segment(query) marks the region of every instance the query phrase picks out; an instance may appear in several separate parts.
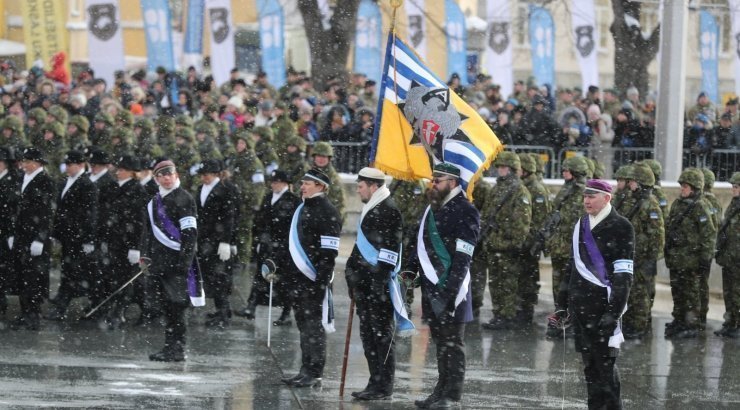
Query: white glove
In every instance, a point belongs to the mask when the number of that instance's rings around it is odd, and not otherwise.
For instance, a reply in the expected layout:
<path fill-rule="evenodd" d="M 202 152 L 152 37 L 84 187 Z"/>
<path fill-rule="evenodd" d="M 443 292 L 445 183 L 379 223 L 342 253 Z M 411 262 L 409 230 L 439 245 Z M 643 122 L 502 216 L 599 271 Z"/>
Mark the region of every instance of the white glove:
<path fill-rule="evenodd" d="M 14 236 L 12 236 L 7 239 L 8 248 L 11 250 L 13 249 L 14 241 Z"/>
<path fill-rule="evenodd" d="M 83 244 L 83 251 L 87 256 L 95 250 L 95 247 L 93 243 L 86 243 L 88 244 Z"/>
<path fill-rule="evenodd" d="M 221 261 L 227 261 L 231 256 L 231 247 L 229 243 L 222 242 L 220 243 L 219 244 L 218 250 L 217 252 Z"/>
<path fill-rule="evenodd" d="M 128 252 L 127 258 L 129 262 L 133 265 L 138 264 L 140 260 L 140 250 L 130 249 Z"/>
<path fill-rule="evenodd" d="M 230 248 L 232 256 L 236 256 L 238 254 L 238 250 L 236 245 L 231 245 Z"/>
<path fill-rule="evenodd" d="M 41 255 L 43 251 L 44 245 L 42 242 L 37 241 L 33 241 L 31 245 L 30 246 L 30 252 L 31 256 L 39 256 Z"/>

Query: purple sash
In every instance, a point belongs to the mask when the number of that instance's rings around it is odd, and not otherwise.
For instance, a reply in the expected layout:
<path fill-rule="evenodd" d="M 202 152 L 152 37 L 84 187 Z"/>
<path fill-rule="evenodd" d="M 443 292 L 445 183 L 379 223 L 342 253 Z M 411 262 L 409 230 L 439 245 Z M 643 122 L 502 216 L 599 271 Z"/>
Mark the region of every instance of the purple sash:
<path fill-rule="evenodd" d="M 581 227 L 581 236 L 589 259 L 593 267 L 592 271 L 596 274 L 598 279 L 607 287 L 611 287 L 611 284 L 607 277 L 605 263 L 604 259 L 595 241 L 590 228 L 590 221 L 587 214 L 582 220 Z"/>

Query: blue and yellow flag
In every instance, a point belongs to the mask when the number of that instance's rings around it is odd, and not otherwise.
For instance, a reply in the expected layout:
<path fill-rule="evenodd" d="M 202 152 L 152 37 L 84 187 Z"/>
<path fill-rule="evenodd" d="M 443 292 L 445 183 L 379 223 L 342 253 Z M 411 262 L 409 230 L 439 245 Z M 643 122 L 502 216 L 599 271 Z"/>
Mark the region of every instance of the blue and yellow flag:
<path fill-rule="evenodd" d="M 371 164 L 396 178 L 410 180 L 424 178 L 431 179 L 433 165 L 442 162 L 451 163 L 460 169 L 463 188 L 471 200 L 475 181 L 480 177 L 503 147 L 491 129 L 475 110 L 466 103 L 427 67 L 408 45 L 390 32 L 386 53 L 373 144 L 370 156 Z"/>

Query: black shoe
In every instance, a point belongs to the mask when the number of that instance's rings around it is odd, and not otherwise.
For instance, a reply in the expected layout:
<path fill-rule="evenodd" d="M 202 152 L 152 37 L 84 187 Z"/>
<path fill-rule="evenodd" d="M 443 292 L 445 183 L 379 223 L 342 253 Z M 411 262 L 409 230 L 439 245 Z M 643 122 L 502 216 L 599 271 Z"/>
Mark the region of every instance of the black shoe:
<path fill-rule="evenodd" d="M 294 387 L 301 388 L 308 387 L 312 387 L 316 386 L 317 387 L 321 385 L 321 378 L 316 378 L 306 375 L 299 379 L 294 381 L 291 385 Z"/>
<path fill-rule="evenodd" d="M 363 391 L 361 392 L 357 392 L 357 394 L 353 393 L 353 396 L 360 400 L 371 401 L 375 401 L 388 400 L 392 398 L 392 393 L 388 393 L 376 391 Z"/>
<path fill-rule="evenodd" d="M 304 376 L 303 374 L 299 373 L 294 376 L 290 377 L 286 377 L 282 378 L 281 379 L 282 382 L 288 385 L 292 385 L 295 382 L 303 378 Z"/>
<path fill-rule="evenodd" d="M 527 325 L 532 324 L 533 320 L 533 315 L 534 313 L 532 309 L 526 308 L 528 309 L 517 310 L 514 320 L 518 324 L 523 325 Z"/>
<path fill-rule="evenodd" d="M 697 329 L 693 328 L 686 328 L 688 329 L 683 329 L 678 331 L 674 334 L 673 334 L 671 338 L 676 339 L 689 339 L 698 337 L 699 332 Z"/>
<path fill-rule="evenodd" d="M 249 320 L 254 320 L 255 316 L 254 314 L 255 308 L 253 307 L 248 307 L 241 310 L 234 311 L 234 314 L 238 316 L 243 317 Z"/>
<path fill-rule="evenodd" d="M 29 313 L 31 314 L 22 314 L 14 318 L 9 324 L 9 328 L 12 330 L 18 330 L 22 329 L 33 330 L 40 330 L 40 318 L 39 314 Z"/>
<path fill-rule="evenodd" d="M 206 314 L 206 316 L 208 319 L 212 319 L 220 315 L 220 312 L 218 311 L 214 311 L 216 312 L 211 312 Z"/>
<path fill-rule="evenodd" d="M 441 398 L 441 394 L 435 392 L 425 399 L 421 400 L 416 400 L 414 403 L 417 407 L 422 408 L 429 408 L 429 406 L 433 403 L 437 401 Z"/>
<path fill-rule="evenodd" d="M 513 319 L 509 318 L 494 318 L 487 323 L 483 323 L 482 326 L 484 329 L 493 330 L 509 330 L 515 328 L 515 324 Z"/>
<path fill-rule="evenodd" d="M 432 403 L 427 407 L 430 409 L 445 409 L 460 408 L 460 400 L 455 400 L 448 398 L 444 398 Z"/>
<path fill-rule="evenodd" d="M 205 325 L 208 327 L 222 329 L 229 327 L 230 321 L 227 313 L 221 312 L 220 314 L 206 321 Z"/>
<path fill-rule="evenodd" d="M 288 326 L 292 325 L 292 322 L 290 318 L 290 311 L 288 310 L 289 311 L 284 310 L 281 315 L 277 320 L 273 321 L 273 326 Z"/>
<path fill-rule="evenodd" d="M 149 361 L 170 362 L 183 362 L 186 358 L 184 352 L 180 351 L 173 351 L 165 348 L 162 351 L 149 355 Z"/>
<path fill-rule="evenodd" d="M 728 327 L 726 332 L 723 335 L 723 337 L 731 338 L 733 339 L 737 339 L 740 335 L 740 328 L 736 327 Z"/>
<path fill-rule="evenodd" d="M 46 320 L 55 321 L 62 321 L 66 319 L 66 314 L 58 307 L 54 306 L 42 317 Z"/>
<path fill-rule="evenodd" d="M 624 336 L 625 339 L 630 340 L 642 339 L 645 335 L 646 332 L 644 331 L 633 329 L 629 329 L 625 328 L 622 332 Z"/>

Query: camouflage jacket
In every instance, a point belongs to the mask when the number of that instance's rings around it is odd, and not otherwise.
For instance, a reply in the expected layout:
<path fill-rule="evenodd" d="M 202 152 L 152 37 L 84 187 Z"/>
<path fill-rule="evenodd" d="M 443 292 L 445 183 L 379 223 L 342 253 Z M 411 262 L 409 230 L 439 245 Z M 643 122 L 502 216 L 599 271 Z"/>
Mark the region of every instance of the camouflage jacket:
<path fill-rule="evenodd" d="M 721 205 L 719 201 L 715 195 L 711 192 L 704 191 L 703 196 L 709 207 L 712 216 L 712 220 L 715 227 L 718 228 L 722 219 L 722 214 L 723 210 Z"/>
<path fill-rule="evenodd" d="M 300 186 L 301 179 L 305 173 L 309 168 L 309 166 L 301 152 L 297 151 L 293 153 L 288 153 L 279 160 L 279 168 L 287 173 L 295 190 L 294 192 L 298 192 L 297 190 Z"/>
<path fill-rule="evenodd" d="M 481 239 L 480 243 L 485 247 L 487 252 L 497 252 L 517 250 L 522 249 L 529 233 L 532 214 L 531 196 L 517 175 L 510 175 L 505 177 L 499 177 L 495 186 L 490 190 L 481 213 Z"/>
<path fill-rule="evenodd" d="M 344 210 L 345 212 L 345 201 L 344 192 L 340 177 L 334 168 L 330 163 L 326 168 L 319 168 L 330 177 L 331 184 L 327 196 L 329 200 L 343 218 L 345 217 Z"/>
<path fill-rule="evenodd" d="M 740 197 L 734 197 L 731 202 L 725 214 L 725 218 L 719 228 L 717 240 L 717 252 L 716 257 L 717 263 L 726 268 L 730 268 L 737 271 L 740 266 Z"/>
<path fill-rule="evenodd" d="M 560 220 L 553 234 L 547 243 L 547 247 L 552 257 L 557 257 L 566 259 L 570 257 L 572 244 L 572 235 L 575 224 L 585 211 L 583 204 L 583 195 L 585 188 L 585 181 L 573 179 L 569 181 L 566 181 L 553 202 L 553 212 L 559 212 Z"/>
<path fill-rule="evenodd" d="M 530 248 L 534 242 L 534 237 L 542 228 L 552 210 L 552 204 L 549 197 L 550 193 L 543 183 L 537 178 L 536 174 L 532 174 L 521 180 L 527 189 L 532 199 L 532 218 L 530 226 L 530 230 L 525 247 Z"/>
<path fill-rule="evenodd" d="M 634 228 L 635 234 L 635 264 L 657 261 L 663 257 L 663 250 L 665 243 L 665 231 L 663 215 L 657 199 L 650 191 L 641 189 L 632 195 L 635 200 L 631 208 L 627 210 L 623 215 L 630 221 Z"/>
<path fill-rule="evenodd" d="M 404 239 L 408 240 L 409 238 L 414 236 L 418 230 L 418 226 L 421 217 L 428 203 L 425 197 L 426 186 L 422 180 L 412 181 L 406 181 L 394 178 L 389 187 L 392 197 L 401 212 L 402 219 L 405 225 L 404 234 Z"/>
<path fill-rule="evenodd" d="M 27 145 L 27 142 L 23 134 L 15 133 L 15 132 L 8 138 L 0 134 L 0 147 L 11 148 L 16 154 L 18 157 L 19 155 Z M 41 146 L 35 146 L 40 149 L 41 149 Z M 43 136 L 42 139 L 43 142 Z"/>
<path fill-rule="evenodd" d="M 249 212 L 250 209 L 257 210 L 261 207 L 261 202 L 265 194 L 265 169 L 262 163 L 251 149 L 247 149 L 236 155 L 230 165 L 233 183 L 238 187 L 242 197 L 239 202 L 244 212 Z"/>
<path fill-rule="evenodd" d="M 666 225 L 665 254 L 666 264 L 669 269 L 698 270 L 700 261 L 710 261 L 714 255 L 716 236 L 717 230 L 712 223 L 710 210 L 701 197 L 695 195 L 689 198 L 679 198 L 671 204 L 669 215 Z"/>
<path fill-rule="evenodd" d="M 256 155 L 265 167 L 267 173 L 269 174 L 277 166 L 278 162 L 278 158 L 270 142 L 264 140 L 256 141 L 254 150 Z"/>
<path fill-rule="evenodd" d="M 660 207 L 663 214 L 664 220 L 668 215 L 668 201 L 664 191 L 661 186 L 656 184 L 653 188 L 653 194 L 658 201 Z"/>

